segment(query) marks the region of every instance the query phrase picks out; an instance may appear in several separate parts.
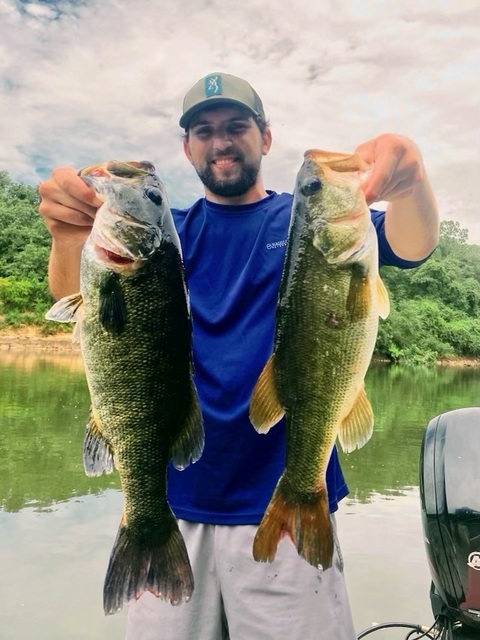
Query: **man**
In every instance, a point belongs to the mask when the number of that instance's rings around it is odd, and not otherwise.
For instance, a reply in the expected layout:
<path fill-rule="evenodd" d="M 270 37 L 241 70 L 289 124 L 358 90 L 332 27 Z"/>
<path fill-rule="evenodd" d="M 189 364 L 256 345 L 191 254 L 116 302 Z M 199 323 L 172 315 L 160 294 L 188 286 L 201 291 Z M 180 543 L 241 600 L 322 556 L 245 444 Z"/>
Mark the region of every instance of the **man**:
<path fill-rule="evenodd" d="M 174 607 L 147 593 L 130 606 L 127 628 L 127 640 L 281 640 L 353 640 L 355 635 L 345 587 L 340 549 L 336 541 L 333 567 L 323 572 L 305 562 L 287 540 L 281 543 L 273 564 L 256 563 L 252 557 L 252 540 L 284 464 L 284 429 L 279 426 L 266 435 L 258 435 L 249 422 L 248 406 L 253 386 L 272 350 L 276 303 L 285 251 L 292 196 L 266 191 L 260 164 L 271 148 L 272 137 L 259 96 L 245 80 L 223 73 L 214 73 L 196 83 L 186 96 L 180 124 L 185 130 L 183 149 L 204 185 L 206 196 L 187 209 L 172 211 L 182 244 L 192 309 L 195 377 L 205 419 L 206 445 L 201 460 L 184 471 L 169 470 L 169 499 L 187 544 L 195 579 L 195 590 L 191 602 Z M 417 147 L 408 138 L 387 134 L 358 146 L 357 151 L 373 168 L 363 188 L 368 202 L 389 201 L 386 213 L 371 213 L 379 238 L 380 262 L 406 268 L 416 266 L 434 250 L 438 239 L 438 213 Z M 78 291 L 80 254 L 100 203 L 72 168 L 60 168 L 40 186 L 41 210 L 52 237 L 49 277 L 53 296 L 60 297 Z M 331 514 L 348 491 L 334 451 L 326 474 Z"/>

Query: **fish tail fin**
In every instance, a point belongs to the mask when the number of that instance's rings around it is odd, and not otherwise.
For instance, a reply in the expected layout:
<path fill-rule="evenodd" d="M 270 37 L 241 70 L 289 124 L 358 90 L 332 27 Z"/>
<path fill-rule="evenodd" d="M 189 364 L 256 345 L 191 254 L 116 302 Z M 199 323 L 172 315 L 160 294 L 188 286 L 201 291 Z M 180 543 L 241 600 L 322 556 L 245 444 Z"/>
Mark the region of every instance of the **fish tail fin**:
<path fill-rule="evenodd" d="M 190 463 L 194 463 L 202 456 L 204 445 L 204 437 L 203 418 L 195 386 L 192 380 L 190 391 L 191 400 L 190 407 L 184 426 L 182 430 L 173 443 L 170 450 L 170 456 L 173 464 L 177 469 L 184 470 Z"/>
<path fill-rule="evenodd" d="M 326 487 L 325 483 L 317 492 L 306 495 L 293 494 L 282 477 L 281 478 L 256 534 L 253 545 L 253 556 L 256 561 L 265 562 L 273 562 L 279 542 L 284 535 L 288 535 L 297 549 L 298 554 L 313 566 L 317 567 L 321 565 L 323 569 L 331 568 L 333 553 L 333 538 Z"/>
<path fill-rule="evenodd" d="M 267 433 L 284 415 L 284 410 L 279 398 L 275 383 L 274 366 L 275 357 L 273 354 L 267 362 L 258 379 L 253 391 L 250 403 L 250 420 L 252 424 L 259 433 Z"/>
<path fill-rule="evenodd" d="M 350 412 L 342 422 L 338 432 L 338 439 L 344 452 L 349 453 L 365 445 L 371 437 L 373 433 L 374 417 L 371 405 L 366 395 L 364 384 L 362 384 L 352 408 Z"/>
<path fill-rule="evenodd" d="M 124 604 L 134 599 L 138 600 L 145 591 L 149 591 L 159 598 L 176 605 L 189 600 L 193 592 L 194 580 L 185 543 L 171 510 L 167 517 L 170 525 L 168 534 L 161 536 L 138 537 L 131 531 L 123 518 L 112 551 L 105 579 L 103 600 L 105 615 L 117 613 Z"/>

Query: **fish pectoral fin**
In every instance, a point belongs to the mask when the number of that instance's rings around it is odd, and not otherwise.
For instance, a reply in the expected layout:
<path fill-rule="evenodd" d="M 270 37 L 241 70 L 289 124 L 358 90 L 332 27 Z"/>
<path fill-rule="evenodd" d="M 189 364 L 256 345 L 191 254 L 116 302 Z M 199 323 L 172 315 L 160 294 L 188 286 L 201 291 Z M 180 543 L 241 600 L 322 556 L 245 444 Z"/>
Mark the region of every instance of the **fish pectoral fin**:
<path fill-rule="evenodd" d="M 170 455 L 173 464 L 177 469 L 182 470 L 186 468 L 190 463 L 194 463 L 201 457 L 203 450 L 205 441 L 204 437 L 203 418 L 195 386 L 192 380 L 191 383 L 190 396 L 191 394 L 190 409 L 186 419 L 184 427 L 171 446 Z"/>
<path fill-rule="evenodd" d="M 104 279 L 99 288 L 99 306 L 98 317 L 100 323 L 106 331 L 117 334 L 121 333 L 125 326 L 127 315 L 125 301 L 122 288 L 116 273 L 109 273 L 107 277 Z"/>
<path fill-rule="evenodd" d="M 72 343 L 80 343 L 81 339 L 81 332 L 80 327 L 81 325 L 80 321 L 77 321 L 74 326 L 74 328 L 72 334 Z"/>
<path fill-rule="evenodd" d="M 390 304 L 389 295 L 387 290 L 380 276 L 378 276 L 377 281 L 377 288 L 378 310 L 379 316 L 383 319 L 387 318 L 390 312 Z"/>
<path fill-rule="evenodd" d="M 91 406 L 89 420 L 86 427 L 86 431 L 84 441 L 83 457 L 84 461 L 84 469 L 87 476 L 98 476 L 104 473 L 112 473 L 114 468 L 114 461 L 113 452 L 111 446 L 106 440 L 100 431 L 98 424 L 99 422 L 92 407 Z"/>
<path fill-rule="evenodd" d="M 372 297 L 372 279 L 360 264 L 354 264 L 352 267 L 352 272 L 349 289 L 346 302 L 346 306 L 349 318 L 352 322 L 364 319 L 370 313 Z"/>
<path fill-rule="evenodd" d="M 267 362 L 257 381 L 252 394 L 250 405 L 250 420 L 252 424 L 259 433 L 266 433 L 276 424 L 281 420 L 284 415 L 285 411 L 279 399 L 275 383 L 274 370 L 274 355 L 272 355 Z"/>
<path fill-rule="evenodd" d="M 343 450 L 348 453 L 353 452 L 356 448 L 360 448 L 366 444 L 372 435 L 373 431 L 374 417 L 371 405 L 366 395 L 364 384 L 362 386 L 357 396 L 354 404 L 350 412 L 341 423 L 338 435 L 338 439 Z"/>
<path fill-rule="evenodd" d="M 45 319 L 62 323 L 72 323 L 76 322 L 80 319 L 80 315 L 83 304 L 83 299 L 81 293 L 77 293 L 62 298 L 55 303 L 45 314 Z"/>

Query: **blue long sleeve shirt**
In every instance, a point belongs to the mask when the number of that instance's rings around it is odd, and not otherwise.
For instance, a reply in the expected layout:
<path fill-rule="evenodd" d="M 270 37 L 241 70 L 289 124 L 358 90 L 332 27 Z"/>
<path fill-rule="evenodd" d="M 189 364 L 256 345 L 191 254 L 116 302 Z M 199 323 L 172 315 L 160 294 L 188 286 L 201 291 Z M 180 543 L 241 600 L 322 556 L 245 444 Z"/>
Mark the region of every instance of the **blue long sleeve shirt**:
<path fill-rule="evenodd" d="M 239 206 L 221 205 L 201 199 L 187 210 L 172 210 L 181 242 L 192 311 L 195 380 L 203 412 L 205 429 L 205 448 L 201 460 L 181 471 L 169 467 L 168 490 L 169 501 L 176 516 L 186 520 L 216 524 L 259 524 L 285 465 L 285 427 L 284 420 L 264 435 L 258 434 L 250 423 L 248 412 L 251 393 L 259 375 L 272 351 L 275 327 L 275 312 L 287 241 L 292 201 L 292 194 L 269 192 L 268 197 L 258 202 Z M 347 495 L 348 490 L 334 447 L 326 474 L 330 511 L 336 511 L 340 500 Z M 394 254 L 384 236 L 384 212 L 372 211 L 372 219 L 378 234 L 380 264 L 408 268 L 420 264 L 401 260 Z"/>

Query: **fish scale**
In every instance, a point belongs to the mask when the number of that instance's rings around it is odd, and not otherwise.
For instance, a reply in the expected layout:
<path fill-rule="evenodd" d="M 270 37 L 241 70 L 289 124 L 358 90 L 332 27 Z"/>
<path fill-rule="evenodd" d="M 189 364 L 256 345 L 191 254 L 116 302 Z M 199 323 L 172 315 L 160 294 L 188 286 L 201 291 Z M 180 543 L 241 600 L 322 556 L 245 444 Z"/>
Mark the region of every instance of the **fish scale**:
<path fill-rule="evenodd" d="M 194 582 L 186 547 L 167 499 L 167 466 L 170 460 L 180 469 L 200 458 L 204 441 L 202 417 L 195 387 L 192 379 L 191 322 L 180 246 L 163 187 L 150 163 L 120 163 L 112 161 L 84 169 L 79 174 L 106 201 L 97 213 L 91 233 L 82 252 L 80 293 L 61 300 L 46 315 L 52 320 L 77 322 L 75 335 L 79 338 L 91 400 L 91 411 L 84 444 L 84 464 L 87 475 L 99 475 L 117 468 L 124 497 L 124 513 L 109 561 L 104 586 L 104 609 L 107 614 L 116 612 L 127 602 L 148 591 L 172 604 L 188 601 L 193 592 Z"/>
<path fill-rule="evenodd" d="M 337 437 L 347 451 L 362 445 L 372 436 L 373 416 L 363 383 L 375 342 L 379 316 L 388 314 L 388 296 L 378 276 L 377 238 L 360 187 L 359 172 L 365 168 L 359 156 L 308 150 L 297 178 L 286 256 L 278 300 L 273 354 L 261 374 L 253 392 L 250 407 L 251 422 L 260 433 L 267 433 L 285 414 L 287 451 L 285 468 L 259 527 L 253 544 L 253 555 L 257 561 L 274 561 L 279 540 L 286 534 L 291 538 L 301 556 L 311 564 L 326 569 L 332 565 L 333 545 L 325 473 Z"/>

